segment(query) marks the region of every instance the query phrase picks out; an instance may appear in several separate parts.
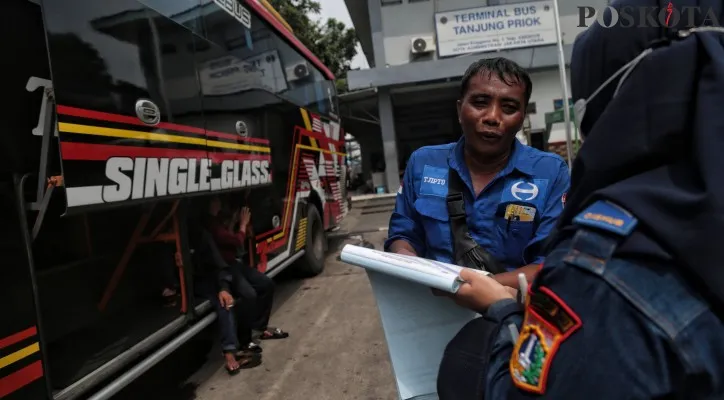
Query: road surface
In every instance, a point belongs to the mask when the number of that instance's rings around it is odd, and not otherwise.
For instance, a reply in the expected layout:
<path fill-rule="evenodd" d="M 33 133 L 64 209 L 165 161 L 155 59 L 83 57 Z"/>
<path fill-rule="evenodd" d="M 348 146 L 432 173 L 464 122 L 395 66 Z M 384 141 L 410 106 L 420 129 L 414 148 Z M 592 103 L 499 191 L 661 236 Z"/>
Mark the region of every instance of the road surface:
<path fill-rule="evenodd" d="M 387 232 L 378 228 L 386 227 L 394 198 L 365 200 L 356 205 L 345 220 L 343 230 L 368 232 L 344 240 L 340 239 L 331 241 L 325 270 L 320 276 L 305 280 L 280 276 L 277 280 L 277 291 L 271 323 L 290 332 L 290 337 L 284 340 L 264 341 L 263 365 L 231 377 L 224 370 L 220 351 L 216 344 L 214 329 L 208 329 L 196 340 L 165 360 L 136 382 L 117 395 L 114 400 L 133 399 L 206 400 L 239 399 L 280 400 L 292 399 L 339 400 L 396 400 L 396 390 L 378 313 L 368 280 L 363 270 L 345 264 L 336 259 L 343 243 L 359 243 L 361 238 L 380 249 Z"/>

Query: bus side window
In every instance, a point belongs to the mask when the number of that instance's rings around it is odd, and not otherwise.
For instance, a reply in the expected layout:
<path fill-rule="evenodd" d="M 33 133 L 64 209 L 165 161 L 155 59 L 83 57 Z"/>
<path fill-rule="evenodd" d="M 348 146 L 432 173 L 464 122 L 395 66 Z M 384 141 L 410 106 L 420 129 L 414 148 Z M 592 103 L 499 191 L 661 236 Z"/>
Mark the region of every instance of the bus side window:
<path fill-rule="evenodd" d="M 294 103 L 322 114 L 327 114 L 330 110 L 328 104 L 323 103 L 327 90 L 324 85 L 325 81 L 324 77 L 319 70 L 308 61 L 296 50 L 279 37 L 275 37 L 276 45 L 280 55 L 289 88 L 283 95 L 288 98 Z"/>
<path fill-rule="evenodd" d="M 164 16 L 182 25 L 199 35 L 203 34 L 203 28 L 201 18 L 201 7 L 200 0 L 138 0 L 143 4 Z"/>

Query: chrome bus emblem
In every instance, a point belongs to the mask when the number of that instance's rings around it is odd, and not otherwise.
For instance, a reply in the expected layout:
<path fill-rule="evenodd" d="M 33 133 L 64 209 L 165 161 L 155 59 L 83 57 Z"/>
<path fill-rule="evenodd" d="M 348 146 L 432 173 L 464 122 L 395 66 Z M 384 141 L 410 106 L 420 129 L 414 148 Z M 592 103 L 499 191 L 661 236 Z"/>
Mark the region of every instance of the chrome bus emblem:
<path fill-rule="evenodd" d="M 278 215 L 274 215 L 272 219 L 272 224 L 274 228 L 276 228 L 280 226 L 280 218 Z"/>
<path fill-rule="evenodd" d="M 160 108 L 151 101 L 147 99 L 140 99 L 135 103 L 135 108 L 136 114 L 139 119 L 146 124 L 151 125 L 156 125 L 160 122 L 161 116 Z"/>
<path fill-rule="evenodd" d="M 237 134 L 238 134 L 242 137 L 247 137 L 248 135 L 248 131 L 247 124 L 243 121 L 239 120 L 241 121 L 237 121 L 235 126 Z"/>

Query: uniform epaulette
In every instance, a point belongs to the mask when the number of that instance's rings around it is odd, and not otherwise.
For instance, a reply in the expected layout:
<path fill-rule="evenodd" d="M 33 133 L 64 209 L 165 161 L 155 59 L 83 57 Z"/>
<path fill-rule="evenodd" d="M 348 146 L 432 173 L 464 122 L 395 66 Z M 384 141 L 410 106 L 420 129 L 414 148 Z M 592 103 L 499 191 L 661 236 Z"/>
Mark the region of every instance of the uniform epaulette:
<path fill-rule="evenodd" d="M 633 230 L 638 222 L 637 218 L 627 211 L 619 206 L 607 200 L 598 200 L 589 206 L 575 217 L 572 221 L 579 225 L 600 229 L 622 236 L 628 236 Z"/>

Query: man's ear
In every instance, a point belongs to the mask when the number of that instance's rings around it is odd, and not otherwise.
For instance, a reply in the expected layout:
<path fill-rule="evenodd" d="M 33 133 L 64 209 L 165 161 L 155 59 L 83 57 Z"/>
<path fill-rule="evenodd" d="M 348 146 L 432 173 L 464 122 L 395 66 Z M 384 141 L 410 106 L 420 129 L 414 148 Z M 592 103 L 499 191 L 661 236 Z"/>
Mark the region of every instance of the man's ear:
<path fill-rule="evenodd" d="M 457 110 L 458 118 L 459 123 L 461 123 L 461 115 L 462 99 L 458 99 L 456 102 L 456 106 Z"/>

